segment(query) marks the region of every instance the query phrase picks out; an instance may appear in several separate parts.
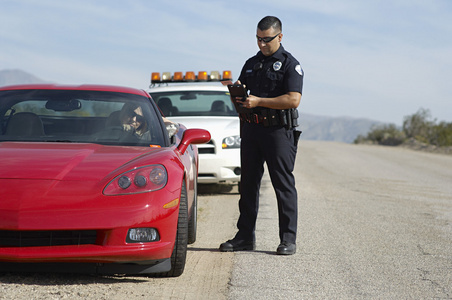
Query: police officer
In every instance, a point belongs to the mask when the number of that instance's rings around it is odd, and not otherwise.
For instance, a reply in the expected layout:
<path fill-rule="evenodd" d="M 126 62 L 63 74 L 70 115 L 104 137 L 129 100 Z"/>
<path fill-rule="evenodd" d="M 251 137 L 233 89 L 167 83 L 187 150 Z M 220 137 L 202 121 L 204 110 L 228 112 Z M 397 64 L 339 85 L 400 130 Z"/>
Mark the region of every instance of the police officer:
<path fill-rule="evenodd" d="M 298 115 L 297 110 L 301 98 L 303 81 L 303 71 L 298 61 L 280 45 L 283 36 L 281 20 L 272 16 L 266 16 L 257 24 L 257 43 L 260 50 L 256 55 L 247 60 L 236 83 L 242 83 L 249 92 L 249 96 L 241 102 L 243 107 L 249 108 L 249 112 L 240 114 L 241 124 L 241 196 L 239 203 L 240 216 L 237 223 L 238 231 L 234 238 L 220 245 L 220 251 L 255 250 L 255 228 L 258 211 L 260 185 L 264 170 L 264 162 L 266 162 L 273 187 L 276 194 L 278 206 L 280 244 L 277 248 L 277 254 L 284 255 L 290 255 L 296 253 L 297 215 L 297 194 L 293 172 L 300 131 L 295 130 Z"/>

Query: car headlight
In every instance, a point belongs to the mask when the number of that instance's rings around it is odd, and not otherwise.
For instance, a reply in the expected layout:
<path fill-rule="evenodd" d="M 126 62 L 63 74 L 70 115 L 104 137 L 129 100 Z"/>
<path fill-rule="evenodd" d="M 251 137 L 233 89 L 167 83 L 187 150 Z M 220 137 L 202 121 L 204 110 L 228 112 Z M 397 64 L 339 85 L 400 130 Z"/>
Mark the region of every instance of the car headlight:
<path fill-rule="evenodd" d="M 152 242 L 160 240 L 160 237 L 158 232 L 157 229 L 153 228 L 131 228 L 133 229 L 129 229 L 126 239 L 127 244 L 128 243 L 137 243 Z"/>
<path fill-rule="evenodd" d="M 240 148 L 241 143 L 241 139 L 240 136 L 231 136 L 224 138 L 222 142 L 222 148 L 225 149 L 236 148 Z"/>
<path fill-rule="evenodd" d="M 166 168 L 162 165 L 152 165 L 134 169 L 133 169 L 115 177 L 104 189 L 103 194 L 106 195 L 115 195 L 134 194 L 155 191 L 161 189 L 166 185 L 168 178 Z"/>

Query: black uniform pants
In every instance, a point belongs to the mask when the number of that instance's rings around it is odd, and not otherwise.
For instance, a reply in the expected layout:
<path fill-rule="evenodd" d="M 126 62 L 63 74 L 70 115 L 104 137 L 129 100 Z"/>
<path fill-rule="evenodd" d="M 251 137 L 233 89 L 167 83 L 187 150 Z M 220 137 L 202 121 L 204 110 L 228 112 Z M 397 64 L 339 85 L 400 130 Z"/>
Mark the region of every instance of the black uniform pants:
<path fill-rule="evenodd" d="M 297 225 L 297 191 L 295 187 L 295 181 L 293 173 L 297 147 L 294 141 L 294 130 L 280 126 L 270 127 L 265 127 L 259 124 L 244 123 L 241 129 L 241 167 L 242 171 L 241 176 L 241 197 L 239 201 L 240 216 L 237 225 L 238 229 L 237 238 L 247 240 L 255 240 L 255 228 L 258 211 L 259 201 L 259 192 L 264 169 L 264 162 L 266 162 L 273 187 L 275 191 L 278 205 L 279 225 L 279 233 L 281 242 L 295 243 L 296 239 Z"/>

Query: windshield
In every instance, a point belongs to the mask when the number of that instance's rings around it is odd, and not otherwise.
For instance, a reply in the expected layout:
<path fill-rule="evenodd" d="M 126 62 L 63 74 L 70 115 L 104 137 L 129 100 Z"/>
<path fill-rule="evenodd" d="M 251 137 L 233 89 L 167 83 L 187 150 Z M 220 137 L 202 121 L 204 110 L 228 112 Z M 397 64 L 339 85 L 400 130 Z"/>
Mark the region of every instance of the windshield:
<path fill-rule="evenodd" d="M 89 143 L 95 143 L 111 145 L 130 145 L 147 146 L 154 145 L 163 146 L 165 141 L 160 117 L 152 106 L 148 98 L 132 94 L 102 91 L 64 90 L 53 90 L 38 89 L 34 90 L 14 90 L 0 91 L 0 141 L 68 142 Z"/>
<path fill-rule="evenodd" d="M 231 101 L 229 93 L 226 91 L 184 91 L 162 92 L 151 92 L 150 93 L 157 104 L 165 116 L 169 117 L 174 116 L 232 116 L 237 117 L 237 113 Z"/>

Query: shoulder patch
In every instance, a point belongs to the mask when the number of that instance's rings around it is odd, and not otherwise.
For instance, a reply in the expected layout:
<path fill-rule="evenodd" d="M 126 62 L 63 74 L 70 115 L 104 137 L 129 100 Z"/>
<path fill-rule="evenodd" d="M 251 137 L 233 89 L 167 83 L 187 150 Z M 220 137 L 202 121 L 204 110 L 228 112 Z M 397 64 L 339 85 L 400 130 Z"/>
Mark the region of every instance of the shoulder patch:
<path fill-rule="evenodd" d="M 302 76 L 303 76 L 303 71 L 300 65 L 299 64 L 295 66 L 295 69 L 297 72 L 298 73 Z"/>

